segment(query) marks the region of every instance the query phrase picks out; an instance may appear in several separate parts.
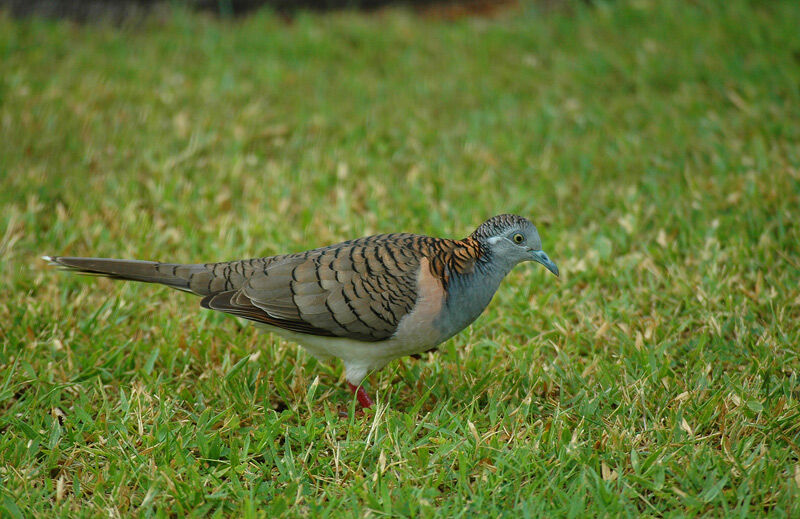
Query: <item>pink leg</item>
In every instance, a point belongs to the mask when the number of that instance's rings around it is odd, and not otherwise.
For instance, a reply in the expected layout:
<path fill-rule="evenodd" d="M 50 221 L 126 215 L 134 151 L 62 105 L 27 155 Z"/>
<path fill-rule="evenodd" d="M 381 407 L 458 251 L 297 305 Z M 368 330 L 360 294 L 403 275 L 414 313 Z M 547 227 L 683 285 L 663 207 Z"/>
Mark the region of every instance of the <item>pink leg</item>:
<path fill-rule="evenodd" d="M 372 407 L 374 403 L 367 394 L 363 387 L 359 386 L 356 386 L 348 381 L 348 385 L 350 389 L 356 396 L 358 401 L 363 408 L 367 408 Z"/>

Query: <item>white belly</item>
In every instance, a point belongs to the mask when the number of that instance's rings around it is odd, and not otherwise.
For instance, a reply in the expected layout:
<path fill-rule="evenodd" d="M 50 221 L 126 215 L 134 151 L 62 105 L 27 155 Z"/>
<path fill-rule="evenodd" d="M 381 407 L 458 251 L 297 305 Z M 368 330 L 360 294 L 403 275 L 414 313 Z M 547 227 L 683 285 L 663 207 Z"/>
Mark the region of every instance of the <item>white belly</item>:
<path fill-rule="evenodd" d="M 374 342 L 368 342 L 338 337 L 325 337 L 299 333 L 268 325 L 258 324 L 258 327 L 276 334 L 300 345 L 310 354 L 321 361 L 337 358 L 341 359 L 344 363 L 347 380 L 354 384 L 358 385 L 369 372 L 381 368 L 394 359 L 426 351 L 436 345 L 424 343 L 415 337 L 405 340 L 396 336 L 386 340 Z"/>

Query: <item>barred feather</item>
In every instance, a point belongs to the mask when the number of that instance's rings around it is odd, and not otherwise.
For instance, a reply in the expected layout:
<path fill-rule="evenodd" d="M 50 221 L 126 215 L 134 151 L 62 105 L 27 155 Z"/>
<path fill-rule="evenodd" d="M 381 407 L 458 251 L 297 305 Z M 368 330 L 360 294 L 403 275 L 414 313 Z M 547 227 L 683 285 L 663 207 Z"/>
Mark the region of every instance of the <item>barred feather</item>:
<path fill-rule="evenodd" d="M 300 253 L 228 262 L 197 264 L 179 264 L 132 260 L 46 256 L 50 262 L 68 270 L 120 279 L 162 284 L 202 296 L 201 306 L 296 332 L 323 336 L 342 337 L 364 341 L 380 341 L 392 337 L 403 317 L 412 311 L 417 300 L 417 277 L 423 258 L 427 258 L 431 274 L 445 289 L 453 275 L 464 275 L 473 272 L 477 263 L 487 259 L 483 239 L 506 226 L 517 224 L 520 217 L 502 215 L 486 221 L 470 236 L 460 241 L 403 233 L 370 236 Z"/>

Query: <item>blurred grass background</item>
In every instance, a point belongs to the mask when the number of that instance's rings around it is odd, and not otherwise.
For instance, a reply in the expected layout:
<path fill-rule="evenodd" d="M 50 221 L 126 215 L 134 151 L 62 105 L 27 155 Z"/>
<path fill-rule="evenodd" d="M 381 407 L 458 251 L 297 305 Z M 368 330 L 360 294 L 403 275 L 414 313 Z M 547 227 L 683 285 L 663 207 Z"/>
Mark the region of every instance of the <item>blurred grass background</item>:
<path fill-rule="evenodd" d="M 632 0 L 585 5 L 581 1 L 547 11 L 527 2 L 487 18 L 436 19 L 395 8 L 369 13 L 298 14 L 290 22 L 266 11 L 232 21 L 175 9 L 167 19 L 120 27 L 0 17 L 0 509 L 13 518 L 48 515 L 421 516 L 798 516 L 800 417 L 798 382 L 800 326 L 800 8 L 798 2 L 701 2 Z M 63 275 L 46 268 L 40 254 L 88 255 L 193 262 L 232 259 L 301 250 L 375 232 L 408 231 L 462 238 L 487 217 L 506 211 L 527 215 L 539 226 L 545 248 L 563 271 L 560 280 L 531 265 L 515 269 L 477 323 L 423 360 L 402 359 L 369 379 L 381 406 L 375 411 L 338 418 L 348 398 L 339 364 L 321 365 L 286 342 L 200 308 L 191 296 L 157 288 Z"/>

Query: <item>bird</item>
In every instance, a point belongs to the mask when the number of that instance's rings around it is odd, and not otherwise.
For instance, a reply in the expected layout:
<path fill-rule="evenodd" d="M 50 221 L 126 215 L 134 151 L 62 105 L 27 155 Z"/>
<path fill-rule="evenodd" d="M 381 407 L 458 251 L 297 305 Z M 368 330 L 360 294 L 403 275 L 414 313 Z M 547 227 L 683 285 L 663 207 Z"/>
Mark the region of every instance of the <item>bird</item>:
<path fill-rule="evenodd" d="M 89 257 L 43 256 L 50 264 L 64 270 L 122 280 L 161 284 L 202 297 L 201 307 L 240 317 L 298 344 L 319 361 L 337 358 L 343 362 L 346 382 L 363 409 L 374 405 L 362 384 L 365 377 L 395 359 L 431 351 L 472 323 L 487 307 L 505 276 L 518 264 L 527 261 L 537 262 L 558 277 L 558 266 L 545 254 L 536 226 L 525 217 L 505 213 L 486 220 L 464 239 L 448 239 L 408 233 L 379 234 L 297 253 L 224 262 L 191 264 Z"/>

